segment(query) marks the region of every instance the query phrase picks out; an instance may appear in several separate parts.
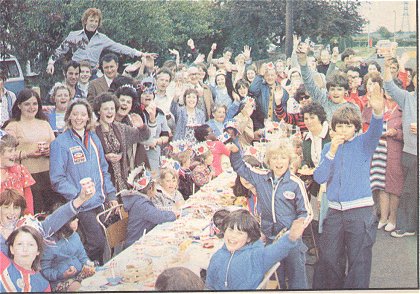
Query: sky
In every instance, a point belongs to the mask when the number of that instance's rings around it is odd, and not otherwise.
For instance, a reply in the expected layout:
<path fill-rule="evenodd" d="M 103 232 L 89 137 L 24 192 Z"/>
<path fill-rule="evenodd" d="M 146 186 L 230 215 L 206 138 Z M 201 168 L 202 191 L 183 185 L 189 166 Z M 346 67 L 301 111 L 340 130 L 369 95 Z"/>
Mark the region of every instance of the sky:
<path fill-rule="evenodd" d="M 390 32 L 394 32 L 394 9 L 396 12 L 396 31 L 400 31 L 402 23 L 404 6 L 404 1 L 378 0 L 373 0 L 367 1 L 365 0 L 361 0 L 362 4 L 359 10 L 361 16 L 370 21 L 370 32 L 376 31 L 379 27 L 383 26 L 387 28 Z M 410 29 L 410 31 L 415 31 L 416 27 L 416 0 L 405 1 L 408 2 L 408 14 Z M 366 25 L 363 31 L 368 33 L 368 25 Z"/>

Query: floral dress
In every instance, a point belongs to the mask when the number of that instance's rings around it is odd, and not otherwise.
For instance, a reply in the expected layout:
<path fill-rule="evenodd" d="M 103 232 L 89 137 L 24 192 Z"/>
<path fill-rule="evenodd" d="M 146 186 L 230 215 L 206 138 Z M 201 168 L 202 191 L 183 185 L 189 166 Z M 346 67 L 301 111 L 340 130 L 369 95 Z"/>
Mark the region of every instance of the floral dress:
<path fill-rule="evenodd" d="M 118 139 L 114 132 L 113 128 L 110 128 L 109 132 L 103 132 L 104 136 L 104 145 L 103 147 L 106 155 L 108 153 L 112 153 L 121 154 L 121 144 Z M 121 163 L 119 162 L 108 162 L 113 171 L 112 176 L 113 174 L 113 182 L 118 192 L 122 190 L 127 189 L 127 185 L 125 179 L 122 178 Z"/>
<path fill-rule="evenodd" d="M 18 191 L 21 195 L 25 197 L 26 202 L 27 206 L 25 213 L 34 214 L 33 198 L 32 193 L 30 188 L 35 182 L 35 181 L 25 166 L 19 164 L 15 164 L 15 165 L 6 169 L 7 176 L 1 179 L 1 186 L 0 193 L 7 189 L 13 189 Z"/>

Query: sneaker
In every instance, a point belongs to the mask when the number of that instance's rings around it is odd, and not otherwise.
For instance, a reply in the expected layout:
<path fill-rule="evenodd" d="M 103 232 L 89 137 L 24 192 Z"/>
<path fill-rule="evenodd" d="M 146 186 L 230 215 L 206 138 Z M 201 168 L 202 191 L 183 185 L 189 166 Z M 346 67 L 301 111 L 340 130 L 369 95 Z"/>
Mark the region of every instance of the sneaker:
<path fill-rule="evenodd" d="M 385 231 L 390 232 L 394 231 L 396 227 L 396 225 L 389 222 L 385 227 Z"/>
<path fill-rule="evenodd" d="M 379 221 L 377 229 L 379 230 L 383 228 L 383 227 L 387 225 L 387 222 L 383 222 Z"/>
<path fill-rule="evenodd" d="M 396 231 L 391 232 L 391 236 L 398 238 L 404 237 L 407 236 L 414 236 L 415 234 L 415 232 L 406 232 L 402 230 L 394 230 Z"/>

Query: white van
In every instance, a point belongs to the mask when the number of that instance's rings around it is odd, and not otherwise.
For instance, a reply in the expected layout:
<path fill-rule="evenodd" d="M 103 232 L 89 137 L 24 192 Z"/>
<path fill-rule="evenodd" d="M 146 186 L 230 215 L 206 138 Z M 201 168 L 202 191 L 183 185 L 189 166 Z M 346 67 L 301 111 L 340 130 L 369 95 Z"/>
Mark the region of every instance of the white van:
<path fill-rule="evenodd" d="M 17 96 L 19 92 L 25 88 L 25 85 L 23 72 L 18 60 L 17 60 L 15 56 L 11 55 L 6 55 L 6 57 L 0 57 L 0 67 L 6 70 L 8 78 L 5 83 L 5 88 L 6 88 L 10 91 L 14 92 Z"/>

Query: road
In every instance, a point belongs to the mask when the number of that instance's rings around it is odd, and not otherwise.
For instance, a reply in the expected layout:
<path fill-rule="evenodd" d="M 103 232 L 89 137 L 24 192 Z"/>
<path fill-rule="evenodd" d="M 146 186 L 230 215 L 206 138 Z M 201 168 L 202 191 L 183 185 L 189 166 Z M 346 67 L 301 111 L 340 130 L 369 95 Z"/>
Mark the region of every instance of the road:
<path fill-rule="evenodd" d="M 415 69 L 417 68 L 416 53 L 416 47 L 405 47 L 403 48 L 397 48 L 397 56 L 401 56 L 403 53 L 404 52 L 408 52 L 409 56 L 411 57 L 409 61 L 407 62 L 406 67 L 410 68 Z M 376 54 L 375 54 L 366 60 L 374 60 L 378 62 L 382 69 L 384 66 L 384 58 L 378 58 L 377 59 Z"/>
<path fill-rule="evenodd" d="M 419 287 L 417 274 L 418 264 L 417 246 L 418 240 L 418 236 L 413 236 L 401 238 L 394 238 L 387 232 L 382 229 L 377 231 L 377 236 L 376 241 L 373 247 L 372 268 L 371 272 L 370 285 L 370 289 L 411 289 Z M 311 264 L 306 266 L 309 285 L 311 288 L 314 268 Z M 315 257 L 307 255 L 307 264 L 315 262 Z"/>

